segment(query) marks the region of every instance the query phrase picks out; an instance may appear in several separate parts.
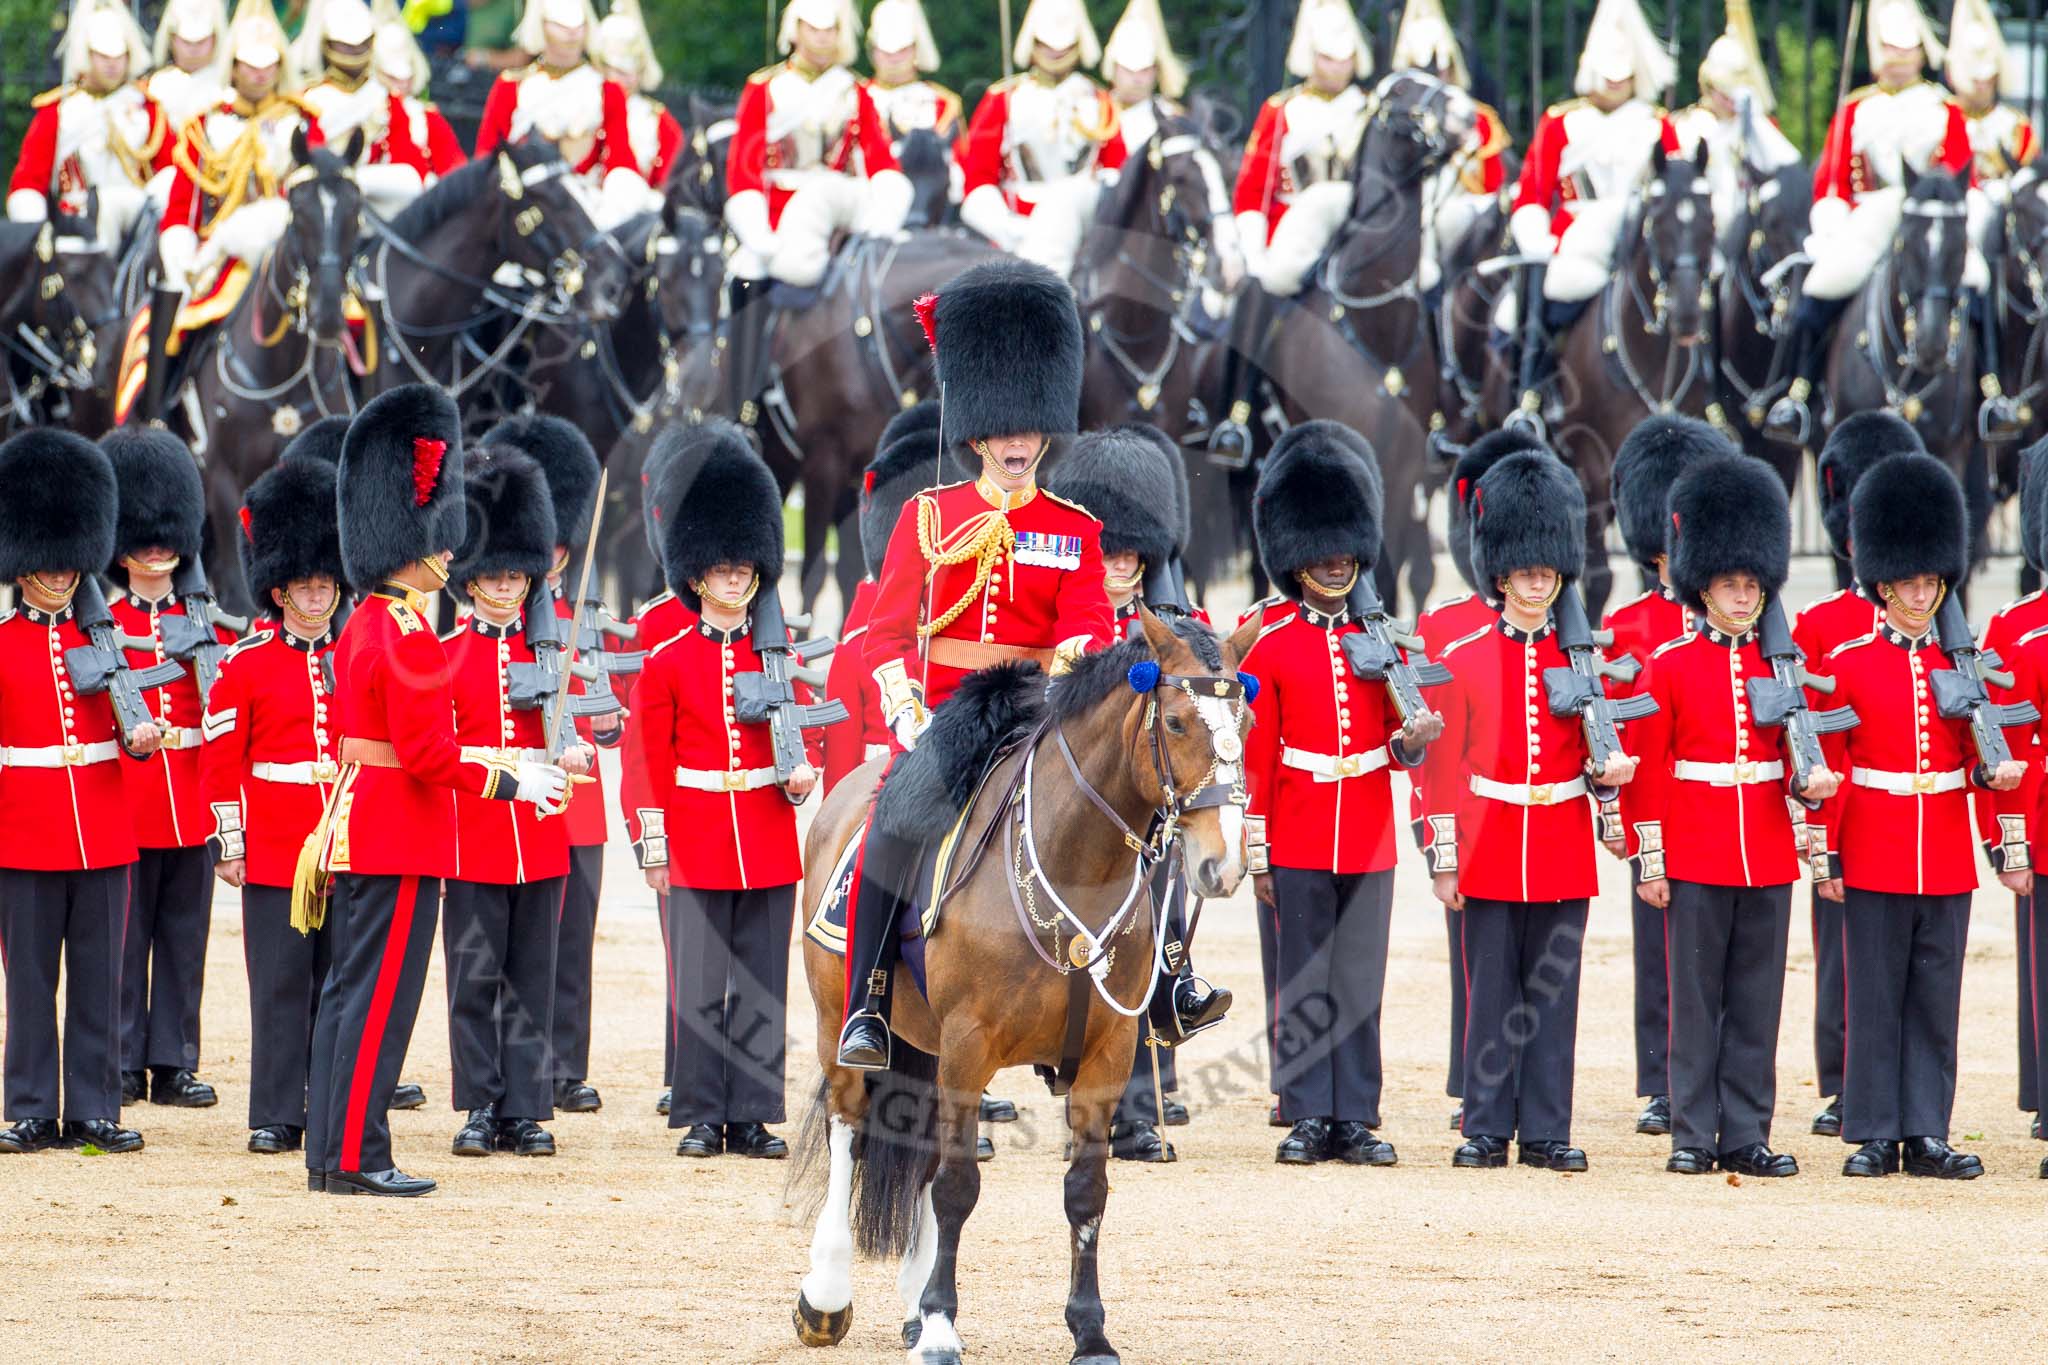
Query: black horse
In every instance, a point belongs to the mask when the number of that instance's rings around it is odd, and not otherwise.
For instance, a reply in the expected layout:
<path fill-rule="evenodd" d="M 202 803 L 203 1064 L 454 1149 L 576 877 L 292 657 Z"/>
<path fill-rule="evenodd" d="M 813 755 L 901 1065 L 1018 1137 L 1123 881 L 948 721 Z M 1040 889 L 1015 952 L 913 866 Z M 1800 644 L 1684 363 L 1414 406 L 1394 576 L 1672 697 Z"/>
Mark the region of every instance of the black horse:
<path fill-rule="evenodd" d="M 1790 376 L 1772 378 L 1775 356 L 1789 341 L 1796 280 L 1791 269 L 1808 233 L 1812 188 L 1811 169 L 1797 164 L 1769 173 L 1744 165 L 1739 180 L 1743 200 L 1732 222 L 1720 226 L 1720 244 L 1725 266 L 1717 290 L 1718 376 L 1722 414 L 1748 453 L 1772 463 L 1789 492 L 1795 484 L 1803 454 L 1797 448 L 1763 437 L 1763 425 L 1770 405 L 1783 393 Z"/>
<path fill-rule="evenodd" d="M 0 224 L 0 344 L 6 354 L 4 414 L 0 414 L 0 431 L 55 424 L 95 437 L 112 425 L 115 378 L 126 316 L 117 302 L 118 255 L 99 240 L 91 221 L 57 220 L 34 224 Z"/>

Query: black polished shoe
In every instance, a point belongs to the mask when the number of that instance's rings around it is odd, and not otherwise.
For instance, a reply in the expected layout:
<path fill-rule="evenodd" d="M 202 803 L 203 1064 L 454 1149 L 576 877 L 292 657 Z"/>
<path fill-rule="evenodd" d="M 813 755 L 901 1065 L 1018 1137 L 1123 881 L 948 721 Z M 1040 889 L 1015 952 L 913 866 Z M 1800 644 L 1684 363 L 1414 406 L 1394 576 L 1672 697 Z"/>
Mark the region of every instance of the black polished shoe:
<path fill-rule="evenodd" d="M 1571 1146 L 1565 1141 L 1521 1142 L 1517 1155 L 1518 1164 L 1551 1171 L 1571 1173 L 1585 1172 L 1588 1168 L 1588 1160 L 1583 1150 Z"/>
<path fill-rule="evenodd" d="M 218 1097 L 214 1087 L 197 1079 L 192 1070 L 183 1068 L 152 1068 L 150 1103 L 175 1107 L 203 1108 L 217 1105 Z"/>
<path fill-rule="evenodd" d="M 585 1082 L 560 1080 L 555 1083 L 553 1105 L 556 1110 L 565 1113 L 594 1113 L 601 1111 L 602 1101 L 596 1089 Z"/>
<path fill-rule="evenodd" d="M 45 1150 L 58 1145 L 63 1138 L 57 1120 L 46 1118 L 32 1118 L 18 1121 L 9 1128 L 0 1132 L 0 1154 L 23 1154 Z"/>
<path fill-rule="evenodd" d="M 146 1070 L 136 1070 L 121 1072 L 121 1102 L 123 1106 L 142 1102 L 147 1098 L 148 1088 L 148 1074 Z"/>
<path fill-rule="evenodd" d="M 1719 1154 L 1718 1161 L 1722 1170 L 1745 1176 L 1764 1178 L 1781 1178 L 1795 1176 L 1799 1173 L 1798 1163 L 1791 1154 L 1775 1152 L 1763 1143 L 1756 1143 Z"/>
<path fill-rule="evenodd" d="M 979 1121 L 990 1123 L 1006 1123 L 1018 1121 L 1019 1114 L 1015 1105 L 1011 1100 L 995 1097 L 984 1091 L 979 1103 Z"/>
<path fill-rule="evenodd" d="M 1175 1019 L 1183 1040 L 1222 1021 L 1230 1009 L 1233 999 L 1232 994 L 1227 988 L 1210 986 L 1199 978 L 1190 977 L 1177 980 L 1173 989 L 1173 1004 Z"/>
<path fill-rule="evenodd" d="M 789 1154 L 786 1142 L 759 1122 L 728 1123 L 724 1129 L 725 1149 L 730 1154 L 759 1159 L 783 1159 Z"/>
<path fill-rule="evenodd" d="M 1289 1123 L 1282 1115 L 1277 1103 L 1269 1107 L 1267 1119 L 1268 1126 L 1274 1128 L 1284 1128 L 1291 1127 Z"/>
<path fill-rule="evenodd" d="M 1974 1154 L 1957 1151 L 1945 1141 L 1934 1137 L 1909 1137 L 1904 1141 L 1901 1159 L 1901 1167 L 1907 1175 L 1943 1179 L 1969 1180 L 1983 1176 L 1984 1168 L 1981 1159 Z"/>
<path fill-rule="evenodd" d="M 65 1122 L 62 1132 L 62 1145 L 75 1148 L 90 1146 L 107 1155 L 141 1151 L 145 1142 L 139 1132 L 121 1126 L 117 1121 L 105 1119 L 90 1120 Z"/>
<path fill-rule="evenodd" d="M 1714 1168 L 1714 1158 L 1712 1153 L 1700 1148 L 1677 1148 L 1669 1157 L 1665 1168 L 1667 1172 L 1688 1175 L 1710 1174 Z"/>
<path fill-rule="evenodd" d="M 1875 1178 L 1898 1172 L 1900 1163 L 1899 1145 L 1896 1141 L 1876 1140 L 1862 1145 L 1845 1160 L 1842 1173 L 1846 1177 Z"/>
<path fill-rule="evenodd" d="M 995 1156 L 995 1148 L 991 1139 L 984 1135 L 978 1134 L 976 1140 L 976 1162 L 991 1162 Z M 1072 1160 L 1070 1155 L 1067 1159 Z"/>
<path fill-rule="evenodd" d="M 1169 1097 L 1164 1100 L 1163 1113 L 1165 1126 L 1187 1126 L 1190 1121 L 1190 1111 L 1184 1103 Z"/>
<path fill-rule="evenodd" d="M 654 1110 L 660 1115 L 667 1116 L 670 1112 L 672 1101 L 672 1089 L 664 1089 L 658 1097 Z"/>
<path fill-rule="evenodd" d="M 1450 1116 L 1449 1127 L 1452 1131 L 1462 1131 L 1465 1113 L 1464 1107 L 1461 1103 L 1454 1110 Z"/>
<path fill-rule="evenodd" d="M 410 1111 L 422 1108 L 425 1103 L 425 1094 L 422 1086 L 411 1083 L 401 1083 L 395 1087 L 389 1108 L 393 1110 L 401 1110 Z"/>
<path fill-rule="evenodd" d="M 1669 1097 L 1665 1095 L 1654 1095 L 1636 1118 L 1635 1131 L 1642 1135 L 1668 1136 L 1671 1131 L 1671 1110 Z"/>
<path fill-rule="evenodd" d="M 524 1156 L 553 1156 L 556 1152 L 555 1140 L 549 1132 L 534 1119 L 500 1119 L 495 1140 L 497 1149 Z"/>
<path fill-rule="evenodd" d="M 2038 1178 L 2048 1180 L 2048 1158 L 2044 1158 L 2038 1170 Z"/>
<path fill-rule="evenodd" d="M 455 1155 L 473 1157 L 488 1157 L 496 1148 L 498 1121 L 494 1103 L 470 1110 L 468 1118 L 453 1140 L 452 1151 Z"/>
<path fill-rule="evenodd" d="M 1110 1155 L 1116 1159 L 1144 1163 L 1170 1163 L 1177 1160 L 1177 1154 L 1172 1145 L 1164 1140 L 1153 1123 L 1146 1121 L 1134 1121 L 1113 1124 L 1110 1130 Z"/>
<path fill-rule="evenodd" d="M 250 1152 L 260 1154 L 280 1154 L 299 1150 L 302 1143 L 302 1129 L 288 1125 L 268 1125 L 251 1130 L 247 1146 Z"/>
<path fill-rule="evenodd" d="M 1330 1121 L 1326 1118 L 1304 1118 L 1294 1123 L 1288 1137 L 1282 1140 L 1276 1151 L 1276 1163 L 1281 1164 L 1317 1164 L 1330 1158 Z"/>
<path fill-rule="evenodd" d="M 1842 1126 L 1842 1102 L 1839 1096 L 1830 1100 L 1827 1106 L 1813 1119 L 1810 1130 L 1814 1136 L 1840 1137 Z"/>
<path fill-rule="evenodd" d="M 1397 1164 L 1398 1156 L 1393 1145 L 1376 1135 L 1366 1123 L 1354 1121 L 1338 1121 L 1332 1125 L 1330 1140 L 1330 1157 L 1348 1164 L 1371 1166 L 1391 1166 Z"/>
<path fill-rule="evenodd" d="M 836 1063 L 843 1067 L 860 1070 L 885 1070 L 889 1067 L 891 1035 L 886 1023 L 875 1013 L 863 1012 L 850 1017 L 841 1032 Z"/>
<path fill-rule="evenodd" d="M 325 1193 L 326 1180 L 329 1173 L 308 1170 L 306 1178 L 308 1192 L 317 1193 Z"/>
<path fill-rule="evenodd" d="M 1452 1160 L 1453 1168 L 1470 1169 L 1504 1168 L 1507 1164 L 1508 1143 L 1504 1138 L 1489 1136 L 1477 1136 L 1470 1138 L 1455 1150 Z"/>
<path fill-rule="evenodd" d="M 723 1147 L 723 1133 L 720 1127 L 714 1124 L 698 1124 L 690 1127 L 679 1141 L 676 1150 L 676 1155 L 699 1158 L 715 1157 L 721 1154 Z"/>
<path fill-rule="evenodd" d="M 389 1197 L 420 1197 L 437 1188 L 437 1182 L 428 1178 L 410 1176 L 395 1168 L 377 1172 L 329 1172 L 324 1177 L 325 1192 L 331 1195 L 369 1195 Z"/>

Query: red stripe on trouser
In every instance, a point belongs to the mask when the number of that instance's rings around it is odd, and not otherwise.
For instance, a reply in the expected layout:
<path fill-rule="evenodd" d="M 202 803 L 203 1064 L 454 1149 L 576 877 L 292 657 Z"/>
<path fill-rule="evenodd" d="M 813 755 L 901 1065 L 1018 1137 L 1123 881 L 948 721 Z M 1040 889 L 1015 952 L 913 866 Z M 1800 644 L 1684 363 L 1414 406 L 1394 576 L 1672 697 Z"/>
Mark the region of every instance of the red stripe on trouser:
<path fill-rule="evenodd" d="M 359 1172 L 363 1130 L 383 1036 L 404 961 L 420 882 L 417 876 L 400 877 L 392 917 L 371 1003 L 353 1064 L 338 1169 L 349 1172 Z"/>

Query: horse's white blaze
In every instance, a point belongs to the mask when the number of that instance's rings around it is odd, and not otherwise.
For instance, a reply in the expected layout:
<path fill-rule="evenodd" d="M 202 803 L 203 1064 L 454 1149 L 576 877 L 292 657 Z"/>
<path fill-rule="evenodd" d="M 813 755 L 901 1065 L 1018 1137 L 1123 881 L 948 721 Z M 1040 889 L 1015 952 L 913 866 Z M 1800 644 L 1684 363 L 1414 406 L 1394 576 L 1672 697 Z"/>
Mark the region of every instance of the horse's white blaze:
<path fill-rule="evenodd" d="M 929 1281 L 936 1256 L 938 1232 L 930 1185 L 926 1183 L 919 1197 L 919 1221 L 902 1261 L 898 1281 L 898 1291 L 904 1306 L 906 1321 L 919 1317 L 922 1294 Z"/>
<path fill-rule="evenodd" d="M 811 1243 L 811 1269 L 801 1282 L 803 1298 L 813 1309 L 826 1313 L 842 1311 L 850 1304 L 852 1247 L 850 1208 L 853 1165 L 853 1129 L 836 1115 L 828 1120 L 829 1175 L 827 1193 Z M 927 1191 L 926 1206 L 929 1211 L 929 1195 Z"/>
<path fill-rule="evenodd" d="M 924 1365 L 928 1362 L 944 1360 L 948 1355 L 956 1356 L 962 1351 L 962 1344 L 952 1322 L 942 1313 L 927 1313 L 922 1316 L 918 1345 L 909 1351 L 908 1356 L 911 1365 Z"/>

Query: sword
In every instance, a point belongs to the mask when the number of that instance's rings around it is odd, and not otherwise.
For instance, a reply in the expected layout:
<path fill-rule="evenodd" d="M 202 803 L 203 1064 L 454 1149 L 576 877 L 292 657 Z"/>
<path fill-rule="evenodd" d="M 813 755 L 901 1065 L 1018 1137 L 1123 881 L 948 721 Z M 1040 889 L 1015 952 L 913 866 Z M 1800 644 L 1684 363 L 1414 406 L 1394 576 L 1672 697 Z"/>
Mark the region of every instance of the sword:
<path fill-rule="evenodd" d="M 574 675 L 572 667 L 580 637 L 580 616 L 573 611 L 568 619 L 567 640 L 562 667 L 555 694 L 549 703 L 544 724 L 545 747 L 551 762 L 559 762 L 563 749 L 563 738 L 568 716 L 568 698 Z M 593 510 L 584 560 L 580 568 L 577 594 L 573 600 L 579 602 L 587 597 L 601 518 L 599 511 Z M 609 470 L 602 470 L 596 492 L 594 510 L 603 508 Z M 586 784 L 594 779 L 587 775 L 569 777 L 571 793 L 575 785 Z"/>

